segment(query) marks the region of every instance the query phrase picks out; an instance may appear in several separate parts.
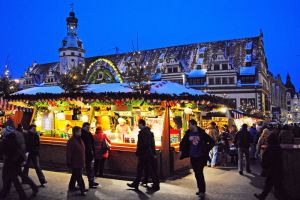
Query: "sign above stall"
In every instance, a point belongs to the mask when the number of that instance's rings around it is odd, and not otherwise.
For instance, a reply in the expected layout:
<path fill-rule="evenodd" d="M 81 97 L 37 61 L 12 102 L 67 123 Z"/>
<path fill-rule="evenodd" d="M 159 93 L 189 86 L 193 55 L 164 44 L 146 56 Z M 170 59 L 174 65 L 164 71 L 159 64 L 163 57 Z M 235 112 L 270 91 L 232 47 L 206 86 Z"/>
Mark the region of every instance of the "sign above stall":
<path fill-rule="evenodd" d="M 141 112 L 141 116 L 153 117 L 156 116 L 154 110 L 150 111 L 144 111 L 146 112 L 143 111 Z"/>
<path fill-rule="evenodd" d="M 112 111 L 131 111 L 132 110 L 132 106 L 122 105 L 112 105 L 111 108 Z"/>
<path fill-rule="evenodd" d="M 121 116 L 125 116 L 129 117 L 132 116 L 132 112 L 130 111 L 118 111 L 117 113 Z"/>
<path fill-rule="evenodd" d="M 64 114 L 67 115 L 73 115 L 73 110 L 68 110 L 64 111 Z"/>

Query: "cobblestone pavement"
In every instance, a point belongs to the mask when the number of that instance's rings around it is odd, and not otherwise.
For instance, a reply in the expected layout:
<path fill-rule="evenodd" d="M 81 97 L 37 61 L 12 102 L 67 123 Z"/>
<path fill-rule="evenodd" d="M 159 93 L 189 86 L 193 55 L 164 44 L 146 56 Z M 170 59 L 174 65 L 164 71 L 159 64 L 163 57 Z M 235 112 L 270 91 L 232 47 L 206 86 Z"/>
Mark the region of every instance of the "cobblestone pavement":
<path fill-rule="evenodd" d="M 69 193 L 67 192 L 68 182 L 70 178 L 70 174 L 68 173 L 48 171 L 44 171 L 48 182 L 45 188 L 40 188 L 35 200 L 61 200 L 65 199 L 70 200 L 82 199 L 95 200 L 113 200 L 122 199 L 126 200 L 137 199 L 143 200 L 152 199 L 162 200 L 193 199 L 200 199 L 195 195 L 196 189 L 196 183 L 193 173 L 182 177 L 171 178 L 161 183 L 161 190 L 154 193 L 148 192 L 146 188 L 141 186 L 139 187 L 139 191 L 129 189 L 125 184 L 130 181 L 106 178 L 98 178 L 95 180 L 103 186 L 96 189 L 90 189 L 85 197 L 80 196 L 78 192 Z M 257 165 L 252 167 L 253 172 L 250 174 L 245 173 L 244 176 L 239 175 L 237 169 L 233 167 L 223 168 L 205 168 L 204 172 L 207 186 L 207 191 L 206 200 L 253 200 L 255 199 L 253 195 L 256 192 L 260 192 L 263 185 L 263 179 L 259 175 L 259 170 Z M 18 196 L 12 186 L 12 189 L 7 200 L 11 200 L 18 199 Z M 37 184 L 38 181 L 34 170 L 30 170 L 30 175 Z M 31 190 L 28 185 L 22 185 L 29 196 L 31 194 Z M 266 200 L 275 200 L 273 194 L 270 194 Z M 2 188 L 2 179 L 0 182 L 0 188 Z M 0 170 L 2 174 L 2 168 L 0 165 Z M 87 183 L 86 177 L 84 177 L 85 182 Z"/>

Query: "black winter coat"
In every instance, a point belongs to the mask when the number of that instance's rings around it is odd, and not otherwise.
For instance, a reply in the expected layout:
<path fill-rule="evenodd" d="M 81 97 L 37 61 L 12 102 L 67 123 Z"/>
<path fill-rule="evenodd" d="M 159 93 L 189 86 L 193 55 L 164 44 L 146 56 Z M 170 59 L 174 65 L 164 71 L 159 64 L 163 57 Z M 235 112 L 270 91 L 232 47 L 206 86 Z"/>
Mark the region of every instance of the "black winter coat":
<path fill-rule="evenodd" d="M 206 134 L 204 130 L 199 127 L 197 127 L 200 139 L 200 141 L 198 144 L 199 147 L 203 155 L 205 155 L 206 159 L 210 158 L 209 157 L 209 151 L 214 147 L 215 143 L 213 139 L 207 134 Z M 180 143 L 180 150 L 181 154 L 180 156 L 180 160 L 186 158 L 190 156 L 190 143 L 189 138 L 190 134 L 190 130 L 187 130 L 183 138 Z"/>
<path fill-rule="evenodd" d="M 236 147 L 241 148 L 249 148 L 251 143 L 253 143 L 252 138 L 249 131 L 244 131 L 240 130 L 242 131 L 238 131 L 235 136 L 234 141 L 234 145 L 235 143 Z"/>
<path fill-rule="evenodd" d="M 83 142 L 84 142 L 85 147 L 85 151 L 86 161 L 92 161 L 94 159 L 95 151 L 94 144 L 94 140 L 93 136 L 90 131 L 87 131 L 83 129 L 81 130 L 82 134 L 81 137 Z"/>
<path fill-rule="evenodd" d="M 282 177 L 282 165 L 281 154 L 281 150 L 279 145 L 268 145 L 262 156 L 262 166 L 263 170 L 266 174 L 265 173 L 266 177 L 272 178 L 272 180 L 276 182 L 280 182 Z"/>
<path fill-rule="evenodd" d="M 40 138 L 38 134 L 36 133 L 35 133 L 28 131 L 29 132 L 25 135 L 26 151 L 30 154 L 35 155 L 39 155 Z"/>
<path fill-rule="evenodd" d="M 140 130 L 138 136 L 137 146 L 136 155 L 138 157 L 144 157 L 155 156 L 155 145 L 154 134 L 150 131 L 149 127 L 146 126 Z"/>

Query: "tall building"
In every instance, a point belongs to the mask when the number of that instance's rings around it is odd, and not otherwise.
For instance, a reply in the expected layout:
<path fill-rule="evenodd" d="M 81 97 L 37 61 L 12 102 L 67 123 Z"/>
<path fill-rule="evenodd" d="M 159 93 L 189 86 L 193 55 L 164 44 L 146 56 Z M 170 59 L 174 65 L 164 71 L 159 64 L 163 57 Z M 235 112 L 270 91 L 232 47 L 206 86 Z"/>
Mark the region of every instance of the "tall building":
<path fill-rule="evenodd" d="M 166 80 L 184 84 L 192 88 L 203 90 L 215 95 L 230 99 L 235 104 L 237 109 L 252 113 L 268 114 L 270 110 L 271 101 L 267 59 L 264 50 L 263 35 L 261 32 L 258 36 L 238 39 L 198 43 L 185 45 L 181 45 L 127 53 L 110 55 L 102 55 L 85 58 L 85 52 L 82 41 L 78 38 L 77 34 L 78 20 L 75 16 L 75 12 L 72 9 L 67 18 L 67 35 L 62 41 L 62 45 L 59 49 L 59 62 L 40 64 L 35 63 L 26 71 L 22 81 L 24 88 L 32 87 L 42 85 L 56 85 L 59 75 L 66 73 L 74 66 L 79 66 L 87 68 L 88 73 L 86 79 L 86 83 L 118 82 L 122 81 L 122 74 L 130 67 L 146 66 L 151 71 L 152 81 Z"/>

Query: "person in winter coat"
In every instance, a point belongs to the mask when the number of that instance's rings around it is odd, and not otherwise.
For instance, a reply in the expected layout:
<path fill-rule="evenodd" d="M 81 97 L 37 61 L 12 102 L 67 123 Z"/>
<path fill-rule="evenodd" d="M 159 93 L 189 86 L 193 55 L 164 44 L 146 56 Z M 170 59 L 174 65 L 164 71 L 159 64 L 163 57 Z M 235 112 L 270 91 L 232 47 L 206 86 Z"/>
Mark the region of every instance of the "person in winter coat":
<path fill-rule="evenodd" d="M 251 136 L 253 142 L 250 147 L 250 159 L 254 160 L 255 158 L 256 160 L 256 145 L 255 141 L 257 141 L 258 133 L 256 129 L 256 124 L 254 124 L 249 128 L 249 132 Z"/>
<path fill-rule="evenodd" d="M 33 124 L 29 126 L 28 134 L 27 132 L 26 137 L 26 150 L 28 153 L 28 157 L 26 162 L 24 166 L 23 173 L 27 175 L 28 175 L 30 162 L 32 161 L 34 167 L 42 187 L 47 183 L 47 182 L 40 166 L 39 157 L 39 153 L 40 139 L 39 135 L 36 131 L 36 125 Z"/>
<path fill-rule="evenodd" d="M 84 143 L 81 138 L 81 128 L 77 126 L 74 126 L 72 130 L 72 136 L 68 141 L 67 145 L 66 158 L 67 165 L 72 171 L 72 175 L 69 184 L 69 191 L 76 191 L 75 185 L 77 181 L 80 188 L 81 194 L 83 196 L 87 195 L 86 194 L 85 184 L 83 179 L 82 176 L 82 171 L 84 167 L 85 163 L 85 147 Z"/>
<path fill-rule="evenodd" d="M 153 183 L 152 187 L 148 189 L 150 189 L 154 191 L 156 191 L 160 190 L 159 180 L 157 175 L 155 162 L 156 164 L 156 157 L 155 144 L 154 135 L 150 130 L 150 128 L 146 126 L 146 124 L 145 120 L 141 119 L 138 121 L 138 125 L 140 129 L 138 136 L 136 155 L 138 158 L 137 174 L 135 180 L 131 183 L 127 183 L 128 186 L 137 190 L 140 183 L 141 179 L 142 178 L 145 166 L 148 165 L 149 174 L 152 179 Z"/>
<path fill-rule="evenodd" d="M 102 177 L 103 177 L 103 173 L 105 162 L 109 156 L 109 152 L 108 150 L 104 150 L 102 144 L 103 144 L 103 140 L 106 140 L 110 145 L 111 143 L 111 142 L 109 138 L 108 138 L 106 134 L 104 134 L 101 127 L 97 127 L 96 130 L 94 137 L 95 153 L 95 160 L 94 164 L 95 176 Z"/>
<path fill-rule="evenodd" d="M 95 176 L 93 166 L 95 151 L 94 143 L 94 139 L 92 134 L 90 131 L 90 123 L 87 122 L 83 123 L 83 124 L 81 132 L 82 132 L 81 137 L 85 145 L 85 167 L 89 183 L 89 188 L 97 188 L 97 187 L 99 184 L 95 182 L 94 183 Z"/>
<path fill-rule="evenodd" d="M 280 145 L 279 145 L 277 136 L 273 134 L 271 134 L 268 138 L 268 145 L 264 152 L 262 156 L 262 167 L 266 178 L 263 190 L 260 194 L 254 194 L 254 196 L 260 200 L 264 200 L 273 187 L 274 187 L 275 191 L 275 196 L 276 196 L 280 199 L 286 199 L 284 193 L 282 189 L 281 180 L 282 182 L 282 169 L 281 150 Z"/>
<path fill-rule="evenodd" d="M 219 133 L 215 122 L 211 122 L 208 130 L 208 134 L 214 141 L 215 146 L 213 147 L 209 153 L 209 156 L 210 158 L 207 163 L 208 166 L 215 167 L 217 163 L 218 157 L 218 143 Z"/>
<path fill-rule="evenodd" d="M 253 142 L 250 134 L 248 130 L 247 129 L 247 124 L 243 124 L 240 131 L 238 131 L 234 139 L 234 142 L 238 149 L 238 166 L 240 175 L 243 175 L 243 157 L 245 154 L 246 166 L 246 171 L 249 173 L 251 173 L 250 167 L 249 152 L 249 148 L 252 142 Z"/>
<path fill-rule="evenodd" d="M 262 147 L 263 145 L 267 145 L 267 139 L 271 133 L 271 131 L 269 127 L 267 127 L 263 129 L 262 133 L 259 138 L 257 143 L 257 147 L 255 148 L 257 148 L 256 153 L 258 158 L 261 159 L 262 159 L 262 155 L 264 150 Z"/>
<path fill-rule="evenodd" d="M 219 152 L 221 152 L 221 157 L 223 166 L 227 166 L 227 156 L 229 153 L 229 144 L 230 136 L 228 132 L 226 131 L 226 127 L 221 127 L 220 129 L 221 133 L 220 133 L 218 141 L 219 147 Z"/>
<path fill-rule="evenodd" d="M 284 125 L 281 131 L 280 130 L 279 139 L 279 143 L 282 144 L 293 144 L 294 142 L 294 136 L 292 130 L 289 130 L 289 129 L 288 125 Z"/>
<path fill-rule="evenodd" d="M 198 192 L 195 193 L 202 199 L 206 198 L 205 197 L 206 187 L 203 171 L 204 166 L 206 165 L 207 161 L 209 158 L 209 151 L 214 147 L 215 143 L 213 139 L 207 134 L 206 134 L 204 130 L 197 126 L 197 122 L 196 121 L 192 119 L 193 120 L 189 120 L 189 128 L 186 132 L 181 142 L 180 143 L 180 159 L 190 157 L 191 164 L 195 174 L 196 182 L 197 180 Z"/>
<path fill-rule="evenodd" d="M 21 168 L 25 159 L 25 146 L 26 145 L 22 144 L 22 139 L 20 139 L 21 133 L 15 130 L 13 126 L 10 125 L 5 128 L 4 132 L 3 145 L 2 149 L 4 156 L 4 163 L 3 167 L 2 172 L 3 187 L 0 193 L 0 198 L 1 200 L 6 198 L 10 190 L 12 182 L 14 184 L 15 188 L 21 200 L 25 200 L 29 199 L 23 189 L 18 177 L 19 176 L 24 179 L 26 183 L 30 185 L 33 191 L 33 196 L 35 196 L 38 191 L 37 187 L 31 179 L 27 176 L 23 175 Z M 24 138 L 23 141 L 24 144 Z"/>

